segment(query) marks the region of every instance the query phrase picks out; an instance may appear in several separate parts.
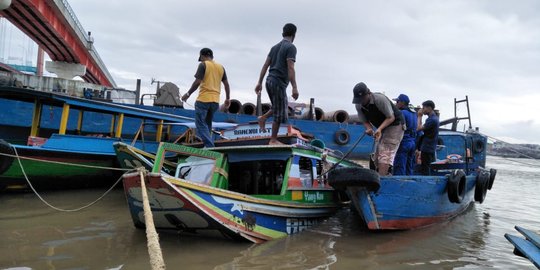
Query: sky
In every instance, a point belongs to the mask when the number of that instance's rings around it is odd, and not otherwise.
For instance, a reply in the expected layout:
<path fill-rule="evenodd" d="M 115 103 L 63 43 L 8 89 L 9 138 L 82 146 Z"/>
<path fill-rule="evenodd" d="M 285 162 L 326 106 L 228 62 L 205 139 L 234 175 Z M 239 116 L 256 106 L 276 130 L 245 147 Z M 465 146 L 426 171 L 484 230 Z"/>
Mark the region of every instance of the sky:
<path fill-rule="evenodd" d="M 417 105 L 428 99 L 434 100 L 443 120 L 454 116 L 454 99 L 469 98 L 472 124 L 485 134 L 511 143 L 540 143 L 540 124 L 537 108 L 540 94 L 540 1 L 468 0 L 446 1 L 442 0 L 374 1 L 353 0 L 333 1 L 303 0 L 244 1 L 238 0 L 220 1 L 162 0 L 158 1 L 122 0 L 70 0 L 69 3 L 85 30 L 92 32 L 95 47 L 119 87 L 134 90 L 137 78 L 142 79 L 143 93 L 154 93 L 156 84 L 151 85 L 151 79 L 174 83 L 180 87 L 181 94 L 185 93 L 194 79 L 199 49 L 209 46 L 214 52 L 214 59 L 225 66 L 231 88 L 231 98 L 246 102 L 255 102 L 254 88 L 262 65 L 272 45 L 281 40 L 282 25 L 289 22 L 297 24 L 298 30 L 294 43 L 297 48 L 296 74 L 300 96 L 299 102 L 309 102 L 310 98 L 315 98 L 315 105 L 326 111 L 342 109 L 352 114 L 356 114 L 352 99 L 352 89 L 357 82 L 365 82 L 372 92 L 383 92 L 392 99 L 403 93 L 409 96 L 412 104 Z M 458 106 L 458 116 L 466 116 L 466 106 Z M 459 128 L 464 129 L 468 124 L 460 122 Z M 263 94 L 263 102 L 268 102 L 267 96 Z"/>

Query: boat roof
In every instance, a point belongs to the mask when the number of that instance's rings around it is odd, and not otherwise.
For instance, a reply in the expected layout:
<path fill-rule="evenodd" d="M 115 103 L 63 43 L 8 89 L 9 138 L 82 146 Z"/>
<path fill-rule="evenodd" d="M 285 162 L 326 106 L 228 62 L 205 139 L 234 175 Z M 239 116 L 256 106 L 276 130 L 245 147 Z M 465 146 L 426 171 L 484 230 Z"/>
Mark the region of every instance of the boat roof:
<path fill-rule="evenodd" d="M 139 108 L 116 103 L 106 102 L 70 96 L 65 94 L 41 91 L 23 88 L 9 87 L 0 87 L 0 98 L 4 98 L 21 101 L 32 102 L 36 99 L 39 99 L 41 103 L 60 107 L 67 103 L 71 108 L 102 113 L 117 114 L 121 113 L 128 117 L 134 117 L 152 120 L 162 120 L 167 121 L 169 125 L 179 125 L 189 127 L 195 127 L 193 118 Z M 214 122 L 212 126 L 219 129 L 232 128 L 237 124 L 218 122 Z"/>

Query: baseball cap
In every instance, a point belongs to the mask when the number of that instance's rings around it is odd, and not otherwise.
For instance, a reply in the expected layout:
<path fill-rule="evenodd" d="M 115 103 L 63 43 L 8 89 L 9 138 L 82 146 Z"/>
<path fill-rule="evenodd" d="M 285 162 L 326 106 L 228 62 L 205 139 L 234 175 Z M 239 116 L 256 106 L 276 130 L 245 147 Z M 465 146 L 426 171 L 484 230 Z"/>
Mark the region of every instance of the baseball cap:
<path fill-rule="evenodd" d="M 411 103 L 410 102 L 410 100 L 408 96 L 404 94 L 400 94 L 398 97 L 393 99 L 395 101 L 401 101 L 406 103 L 407 104 Z"/>
<path fill-rule="evenodd" d="M 200 50 L 200 55 L 198 59 L 198 61 L 202 61 L 201 56 L 208 56 L 213 58 L 213 53 L 211 49 L 208 48 L 204 48 Z"/>
<path fill-rule="evenodd" d="M 366 84 L 362 82 L 359 83 L 354 86 L 353 91 L 353 99 L 352 103 L 357 104 L 361 103 L 361 101 L 362 97 L 370 92 L 369 88 L 367 88 Z"/>

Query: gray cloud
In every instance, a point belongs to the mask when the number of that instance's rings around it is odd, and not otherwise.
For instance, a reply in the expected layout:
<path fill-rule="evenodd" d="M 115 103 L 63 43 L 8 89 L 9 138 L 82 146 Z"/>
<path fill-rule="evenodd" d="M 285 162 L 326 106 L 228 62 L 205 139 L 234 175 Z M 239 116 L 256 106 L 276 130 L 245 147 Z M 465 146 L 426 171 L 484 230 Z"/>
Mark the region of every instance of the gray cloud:
<path fill-rule="evenodd" d="M 253 88 L 265 57 L 272 45 L 280 40 L 282 25 L 287 22 L 296 23 L 299 29 L 295 43 L 298 49 L 297 72 L 301 101 L 314 97 L 320 106 L 327 110 L 344 109 L 353 113 L 351 88 L 359 81 L 365 81 L 372 90 L 384 92 L 391 97 L 405 91 L 416 105 L 427 99 L 434 99 L 444 118 L 453 116 L 453 98 L 470 97 L 473 123 L 491 136 L 511 137 L 518 140 L 540 143 L 540 127 L 536 120 L 535 101 L 539 99 L 540 70 L 540 19 L 536 14 L 540 7 L 540 2 L 532 0 L 512 2 L 502 0 L 492 1 L 350 1 L 239 1 L 109 1 L 99 0 L 93 1 L 73 0 L 69 2 L 85 28 L 93 33 L 96 48 L 119 84 L 127 88 L 135 88 L 134 76 L 142 78 L 145 90 L 151 93 L 150 77 L 175 82 L 184 91 L 191 84 L 197 63 L 196 58 L 201 47 L 210 47 L 214 50 L 216 59 L 226 66 L 234 96 L 244 101 L 254 101 Z"/>

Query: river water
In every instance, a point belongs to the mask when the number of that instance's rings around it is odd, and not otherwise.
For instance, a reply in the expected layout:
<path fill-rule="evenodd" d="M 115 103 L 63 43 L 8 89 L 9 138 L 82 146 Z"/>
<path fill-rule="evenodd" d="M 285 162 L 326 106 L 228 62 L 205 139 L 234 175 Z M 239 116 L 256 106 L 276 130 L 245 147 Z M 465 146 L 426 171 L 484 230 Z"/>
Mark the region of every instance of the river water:
<path fill-rule="evenodd" d="M 476 204 L 464 214 L 446 223 L 411 231 L 373 233 L 361 227 L 359 216 L 345 208 L 318 226 L 293 236 L 259 245 L 213 237 L 200 237 L 169 232 L 160 232 L 160 242 L 167 269 L 536 269 L 528 260 L 512 255 L 513 247 L 504 237 L 505 233 L 519 234 L 513 228 L 518 225 L 540 232 L 540 160 L 514 159 L 510 160 L 489 156 L 487 167 L 498 168 L 498 173 L 494 185 L 483 204 Z M 0 269 L 150 269 L 145 232 L 133 227 L 122 190 L 116 189 L 95 205 L 82 211 L 71 213 L 58 212 L 46 206 L 32 193 L 18 194 L 0 194 Z M 105 190 L 85 190 L 81 191 L 60 191 L 43 193 L 44 198 L 52 204 L 62 208 L 77 208 L 99 197 Z"/>

